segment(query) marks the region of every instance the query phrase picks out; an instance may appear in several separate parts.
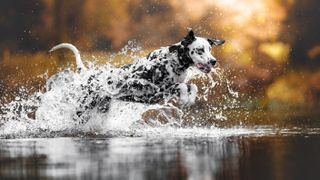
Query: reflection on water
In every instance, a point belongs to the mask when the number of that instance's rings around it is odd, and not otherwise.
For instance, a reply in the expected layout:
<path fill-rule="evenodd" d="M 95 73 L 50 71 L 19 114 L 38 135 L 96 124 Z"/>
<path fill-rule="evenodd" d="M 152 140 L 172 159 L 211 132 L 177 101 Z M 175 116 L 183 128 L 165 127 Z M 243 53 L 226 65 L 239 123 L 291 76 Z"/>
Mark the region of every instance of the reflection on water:
<path fill-rule="evenodd" d="M 102 138 L 68 138 L 24 139 L 0 140 L 0 179 L 12 178 L 23 179 L 51 179 L 55 178 L 70 179 L 76 178 L 87 179 L 204 179 L 310 179 L 319 177 L 320 156 L 318 152 L 320 148 L 320 135 L 260 136 L 249 136 L 241 135 L 226 137 L 184 137 L 157 138 L 153 137 L 124 137 Z"/>

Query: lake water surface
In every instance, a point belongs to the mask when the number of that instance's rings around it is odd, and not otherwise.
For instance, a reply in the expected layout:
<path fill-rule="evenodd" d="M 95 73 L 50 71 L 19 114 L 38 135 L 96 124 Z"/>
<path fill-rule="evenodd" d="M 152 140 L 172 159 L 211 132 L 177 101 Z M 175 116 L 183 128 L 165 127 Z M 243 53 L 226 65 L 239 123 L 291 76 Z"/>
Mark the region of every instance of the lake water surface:
<path fill-rule="evenodd" d="M 141 136 L 122 136 L 116 137 L 100 135 L 86 135 L 82 137 L 32 138 L 26 139 L 0 139 L 0 179 L 193 179 L 197 180 L 216 179 L 320 179 L 320 130 L 316 128 L 301 130 L 293 129 L 276 131 L 268 128 L 252 129 L 239 128 L 223 129 L 178 129 L 169 129 L 157 129 L 156 133 L 146 133 Z"/>

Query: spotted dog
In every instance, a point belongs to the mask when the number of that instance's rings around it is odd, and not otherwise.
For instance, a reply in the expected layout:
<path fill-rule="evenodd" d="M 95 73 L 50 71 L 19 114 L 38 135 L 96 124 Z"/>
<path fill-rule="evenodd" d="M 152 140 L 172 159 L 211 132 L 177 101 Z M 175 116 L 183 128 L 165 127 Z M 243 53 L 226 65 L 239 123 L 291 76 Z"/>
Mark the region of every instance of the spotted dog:
<path fill-rule="evenodd" d="M 83 85 L 83 89 L 88 92 L 83 98 L 81 98 L 79 107 L 76 111 L 76 119 L 85 122 L 90 118 L 87 112 L 95 108 L 102 112 L 108 112 L 110 101 L 112 99 L 152 104 L 157 103 L 166 98 L 176 97 L 182 106 L 189 106 L 194 104 L 198 90 L 196 85 L 184 83 L 188 67 L 194 66 L 204 73 L 209 73 L 216 63 L 216 58 L 212 56 L 211 51 L 213 46 L 221 45 L 226 41 L 222 40 L 200 37 L 196 37 L 192 29 L 188 29 L 188 33 L 183 40 L 175 44 L 155 50 L 147 55 L 147 57 L 143 58 L 132 64 L 127 65 L 120 68 L 112 75 L 122 77 L 117 79 L 109 77 L 104 77 L 102 72 L 92 75 L 88 78 L 87 83 Z M 62 43 L 52 48 L 50 52 L 60 48 L 68 48 L 76 55 L 76 61 L 79 72 L 87 70 L 81 60 L 79 52 L 73 45 L 66 43 Z M 102 90 L 104 86 L 111 86 L 118 91 L 116 94 L 107 93 L 103 95 L 97 92 Z M 106 78 L 106 84 L 102 84 L 96 83 L 102 78 Z"/>

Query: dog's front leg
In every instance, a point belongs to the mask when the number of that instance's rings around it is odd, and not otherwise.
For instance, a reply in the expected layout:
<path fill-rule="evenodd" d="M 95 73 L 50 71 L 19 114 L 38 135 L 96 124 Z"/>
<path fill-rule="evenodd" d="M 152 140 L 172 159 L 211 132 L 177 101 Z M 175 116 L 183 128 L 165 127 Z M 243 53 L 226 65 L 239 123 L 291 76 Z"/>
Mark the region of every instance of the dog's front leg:
<path fill-rule="evenodd" d="M 182 83 L 174 86 L 173 91 L 172 91 L 174 95 L 178 96 L 180 104 L 183 106 L 189 106 L 194 104 L 195 102 L 198 90 L 197 86 L 193 84 L 190 84 Z"/>

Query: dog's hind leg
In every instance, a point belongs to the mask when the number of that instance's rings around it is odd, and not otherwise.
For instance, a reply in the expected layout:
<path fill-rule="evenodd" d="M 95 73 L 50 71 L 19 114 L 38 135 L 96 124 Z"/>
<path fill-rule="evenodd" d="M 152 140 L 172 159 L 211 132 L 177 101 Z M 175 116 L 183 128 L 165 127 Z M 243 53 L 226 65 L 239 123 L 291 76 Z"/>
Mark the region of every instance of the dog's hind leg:
<path fill-rule="evenodd" d="M 98 113 L 99 112 L 104 113 L 108 112 L 109 108 L 110 110 L 110 106 L 111 98 L 110 97 L 106 97 L 102 99 L 97 106 Z"/>
<path fill-rule="evenodd" d="M 102 98 L 96 95 L 91 94 L 93 95 L 90 97 L 84 97 L 86 98 L 77 109 L 75 114 L 73 118 L 74 120 L 75 121 L 80 123 L 81 124 L 88 122 L 91 117 L 93 112 L 95 112 L 94 109 L 96 109 L 98 113 L 107 113 L 110 107 L 111 98 L 110 97 L 106 97 Z"/>
<path fill-rule="evenodd" d="M 75 114 L 73 118 L 73 120 L 82 124 L 86 123 L 91 117 L 91 112 L 94 107 L 96 107 L 98 99 L 98 97 L 92 94 L 88 94 L 80 101 L 80 105 L 79 106 L 76 110 Z"/>

